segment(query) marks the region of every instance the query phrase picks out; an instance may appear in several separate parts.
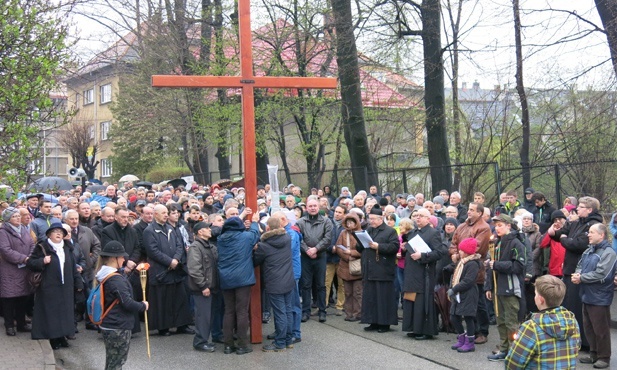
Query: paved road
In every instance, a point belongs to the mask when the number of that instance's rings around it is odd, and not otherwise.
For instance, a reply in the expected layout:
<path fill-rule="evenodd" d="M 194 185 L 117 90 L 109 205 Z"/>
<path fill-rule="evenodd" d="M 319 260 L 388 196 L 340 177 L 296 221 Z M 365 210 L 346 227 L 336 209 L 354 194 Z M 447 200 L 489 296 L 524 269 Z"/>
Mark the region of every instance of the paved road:
<path fill-rule="evenodd" d="M 407 337 L 400 330 L 400 325 L 390 332 L 382 334 L 364 332 L 362 324 L 345 322 L 342 317 L 329 315 L 327 323 L 321 324 L 314 319 L 302 325 L 303 341 L 284 353 L 265 353 L 261 351 L 261 345 L 253 345 L 254 353 L 241 356 L 234 354 L 226 355 L 222 353 L 222 345 L 218 344 L 216 353 L 201 353 L 192 349 L 192 335 L 174 335 L 170 337 L 159 337 L 155 335 L 151 337 L 152 360 L 147 359 L 145 337 L 142 332 L 132 340 L 129 356 L 125 369 L 196 369 L 211 368 L 260 369 L 314 369 L 318 367 L 326 369 L 340 368 L 345 369 L 355 368 L 360 369 L 378 368 L 397 369 L 503 369 L 503 363 L 492 363 L 485 359 L 497 343 L 496 327 L 492 326 L 488 343 L 476 347 L 476 353 L 459 354 L 449 348 L 455 338 L 454 334 L 441 334 L 433 341 L 416 341 Z M 57 367 L 63 369 L 102 369 L 104 365 L 104 347 L 102 339 L 96 332 L 82 330 L 80 326 L 81 331 L 76 341 L 71 341 L 72 348 L 55 351 Z M 264 325 L 264 335 L 273 331 L 273 324 Z M 612 329 L 612 342 L 617 344 L 617 329 Z M 617 352 L 613 357 L 613 364 L 617 365 Z"/>

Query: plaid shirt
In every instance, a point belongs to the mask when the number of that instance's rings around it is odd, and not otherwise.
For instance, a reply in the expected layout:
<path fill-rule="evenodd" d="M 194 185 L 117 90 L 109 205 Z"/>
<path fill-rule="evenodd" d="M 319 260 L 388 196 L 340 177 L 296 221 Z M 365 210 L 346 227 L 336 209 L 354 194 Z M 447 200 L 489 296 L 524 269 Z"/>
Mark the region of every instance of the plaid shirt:
<path fill-rule="evenodd" d="M 574 369 L 576 365 L 576 360 L 581 342 L 578 324 L 573 313 L 561 307 L 552 308 L 533 314 L 530 320 L 524 322 L 521 326 L 506 358 L 506 369 Z"/>

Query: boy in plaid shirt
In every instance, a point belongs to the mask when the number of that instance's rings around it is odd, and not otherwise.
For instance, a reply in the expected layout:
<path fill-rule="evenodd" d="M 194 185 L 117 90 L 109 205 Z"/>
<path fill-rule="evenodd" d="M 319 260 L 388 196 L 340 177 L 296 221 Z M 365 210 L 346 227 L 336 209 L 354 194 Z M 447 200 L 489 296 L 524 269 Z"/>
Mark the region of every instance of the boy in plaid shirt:
<path fill-rule="evenodd" d="M 535 302 L 540 311 L 532 314 L 531 318 L 522 324 L 506 357 L 506 369 L 562 369 L 575 368 L 577 356 L 581 342 L 579 328 L 574 314 L 561 306 L 566 290 L 565 284 L 559 279 L 550 275 L 545 275 L 538 278 L 535 283 Z"/>

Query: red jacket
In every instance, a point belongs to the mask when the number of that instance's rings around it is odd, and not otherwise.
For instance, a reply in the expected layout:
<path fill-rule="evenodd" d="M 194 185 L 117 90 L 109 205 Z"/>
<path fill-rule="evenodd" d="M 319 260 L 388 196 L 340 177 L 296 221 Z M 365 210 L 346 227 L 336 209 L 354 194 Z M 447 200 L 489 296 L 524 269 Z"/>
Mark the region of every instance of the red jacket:
<path fill-rule="evenodd" d="M 540 244 L 540 248 L 545 248 L 550 247 L 549 270 L 549 274 L 555 276 L 559 277 L 563 276 L 563 265 L 566 251 L 560 242 L 553 239 L 546 233 L 543 238 Z"/>

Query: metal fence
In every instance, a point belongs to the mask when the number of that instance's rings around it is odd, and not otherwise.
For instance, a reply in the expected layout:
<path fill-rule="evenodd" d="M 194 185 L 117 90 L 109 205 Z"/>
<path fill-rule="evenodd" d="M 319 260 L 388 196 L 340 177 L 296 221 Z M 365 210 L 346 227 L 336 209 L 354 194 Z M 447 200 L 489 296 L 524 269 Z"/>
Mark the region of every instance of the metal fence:
<path fill-rule="evenodd" d="M 544 193 L 549 201 L 557 205 L 561 205 L 566 196 L 593 196 L 601 202 L 603 212 L 614 212 L 617 208 L 617 159 L 604 159 L 584 162 L 546 164 L 530 166 L 531 178 L 531 186 L 537 191 Z M 523 167 L 501 168 L 497 162 L 480 163 L 455 165 L 450 166 L 454 177 L 460 179 L 457 189 L 462 195 L 463 202 L 472 202 L 474 192 L 479 191 L 486 195 L 486 205 L 496 205 L 500 193 L 515 189 L 522 200 L 524 192 L 522 181 Z M 393 196 L 398 193 L 414 194 L 423 193 L 427 199 L 438 193 L 440 189 L 431 189 L 430 167 L 395 168 L 380 168 L 378 174 L 379 184 L 369 184 L 369 173 L 363 168 L 365 175 L 365 191 L 372 185 L 377 185 L 380 193 L 390 192 Z M 354 192 L 362 189 L 353 189 L 352 168 L 342 168 L 335 171 L 329 170 L 321 172 L 319 187 L 330 186 L 336 195 L 343 186 L 347 186 Z M 307 172 L 295 172 L 288 175 L 279 168 L 278 177 L 281 190 L 290 182 L 301 187 L 305 195 L 310 193 Z M 267 173 L 258 172 L 258 183 L 266 183 L 268 178 Z M 213 182 L 220 180 L 219 172 L 210 172 L 207 177 Z M 242 174 L 231 174 L 230 180 L 242 178 Z"/>

